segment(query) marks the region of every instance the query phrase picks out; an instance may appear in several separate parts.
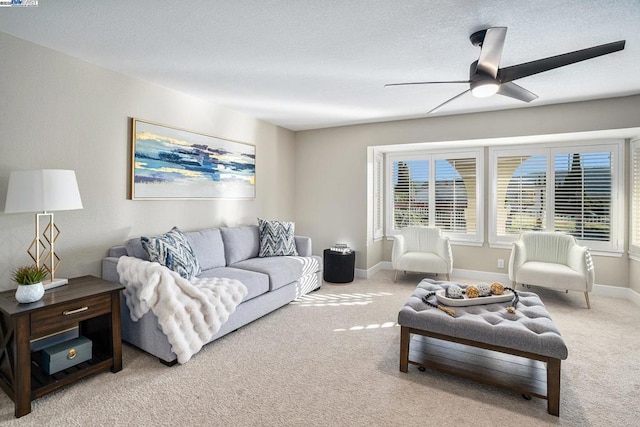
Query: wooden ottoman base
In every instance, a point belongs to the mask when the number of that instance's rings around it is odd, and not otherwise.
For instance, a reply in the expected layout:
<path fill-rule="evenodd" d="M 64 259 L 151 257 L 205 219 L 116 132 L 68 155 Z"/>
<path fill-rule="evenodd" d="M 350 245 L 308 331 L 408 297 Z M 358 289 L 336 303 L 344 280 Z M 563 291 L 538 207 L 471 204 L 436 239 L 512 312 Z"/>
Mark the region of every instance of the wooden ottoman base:
<path fill-rule="evenodd" d="M 400 356 L 400 372 L 408 372 L 408 365 L 411 364 L 510 390 L 526 395 L 533 396 L 548 400 L 548 413 L 559 417 L 560 393 L 561 360 L 551 357 L 440 334 L 401 325 Z"/>

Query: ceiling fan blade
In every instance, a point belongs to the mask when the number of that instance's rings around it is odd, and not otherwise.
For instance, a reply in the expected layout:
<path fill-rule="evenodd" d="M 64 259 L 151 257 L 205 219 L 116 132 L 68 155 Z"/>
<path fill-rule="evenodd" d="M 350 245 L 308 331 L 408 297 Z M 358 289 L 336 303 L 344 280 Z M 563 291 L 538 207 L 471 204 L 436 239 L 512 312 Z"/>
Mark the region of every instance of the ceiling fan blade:
<path fill-rule="evenodd" d="M 506 27 L 494 27 L 487 29 L 481 46 L 481 50 L 477 65 L 478 70 L 494 78 L 497 76 L 498 71 L 506 35 L 507 29 Z"/>
<path fill-rule="evenodd" d="M 440 104 L 434 108 L 430 110 L 427 114 L 430 114 L 438 110 L 445 105 L 449 103 L 462 96 L 468 92 L 470 92 L 470 89 L 468 89 L 455 96 Z"/>
<path fill-rule="evenodd" d="M 512 82 L 508 82 L 500 85 L 497 93 L 505 96 L 520 100 L 520 101 L 529 102 L 533 100 L 538 98 L 538 96 L 524 88 Z"/>
<path fill-rule="evenodd" d="M 396 83 L 386 84 L 385 83 L 384 87 L 397 86 L 410 85 L 414 85 L 435 84 L 452 83 L 456 84 L 461 83 L 465 83 L 469 84 L 470 83 L 469 79 L 464 81 L 439 81 L 417 82 Z"/>
<path fill-rule="evenodd" d="M 592 47 L 551 57 L 499 69 L 497 79 L 502 83 L 510 82 L 514 80 L 529 76 L 546 71 L 575 63 L 619 51 L 624 49 L 625 44 L 625 40 L 619 41 Z"/>

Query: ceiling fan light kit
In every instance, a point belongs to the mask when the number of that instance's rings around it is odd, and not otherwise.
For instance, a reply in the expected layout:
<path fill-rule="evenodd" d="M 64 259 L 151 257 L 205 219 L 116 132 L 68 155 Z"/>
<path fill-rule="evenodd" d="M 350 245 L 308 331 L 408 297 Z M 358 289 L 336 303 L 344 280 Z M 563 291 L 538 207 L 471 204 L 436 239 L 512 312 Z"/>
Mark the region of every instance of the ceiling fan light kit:
<path fill-rule="evenodd" d="M 472 95 L 479 98 L 484 98 L 492 96 L 496 94 L 500 88 L 500 84 L 497 80 L 493 79 L 482 80 L 474 81 L 470 82 L 470 86 Z"/>
<path fill-rule="evenodd" d="M 386 84 L 385 87 L 393 86 L 435 84 L 468 84 L 469 88 L 440 104 L 426 114 L 432 113 L 470 91 L 474 97 L 485 98 L 497 94 L 509 97 L 525 102 L 530 102 L 539 96 L 514 83 L 512 81 L 536 74 L 618 51 L 623 50 L 625 46 L 625 40 L 618 41 L 524 63 L 503 68 L 499 68 L 503 48 L 506 36 L 507 27 L 492 27 L 485 30 L 477 31 L 470 36 L 470 40 L 473 45 L 481 48 L 479 59 L 470 65 L 469 80 L 411 82 Z"/>

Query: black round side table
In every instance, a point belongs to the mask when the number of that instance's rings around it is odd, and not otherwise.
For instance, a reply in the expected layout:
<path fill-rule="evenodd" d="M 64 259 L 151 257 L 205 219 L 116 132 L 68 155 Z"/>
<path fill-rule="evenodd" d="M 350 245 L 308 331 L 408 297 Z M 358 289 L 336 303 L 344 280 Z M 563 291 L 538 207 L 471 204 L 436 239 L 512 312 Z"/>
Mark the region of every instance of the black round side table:
<path fill-rule="evenodd" d="M 334 251 L 330 249 L 325 249 L 323 253 L 324 263 L 324 281 L 332 283 L 346 283 L 354 281 L 355 257 L 355 251 L 347 252 L 346 253 Z"/>

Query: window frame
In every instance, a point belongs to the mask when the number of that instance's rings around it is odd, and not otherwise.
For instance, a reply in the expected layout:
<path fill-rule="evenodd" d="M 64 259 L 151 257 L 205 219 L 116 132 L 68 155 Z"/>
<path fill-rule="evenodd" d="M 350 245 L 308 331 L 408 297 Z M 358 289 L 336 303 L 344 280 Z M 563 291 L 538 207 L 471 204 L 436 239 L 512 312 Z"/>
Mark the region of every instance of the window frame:
<path fill-rule="evenodd" d="M 629 207 L 629 257 L 636 261 L 640 261 L 640 138 L 631 139 L 629 146 L 629 166 L 630 170 Z M 634 161 L 636 156 L 638 156 L 638 162 Z M 636 235 L 638 238 L 636 242 Z"/>
<path fill-rule="evenodd" d="M 518 235 L 497 236 L 498 211 L 497 166 L 497 157 L 514 156 L 545 155 L 547 159 L 546 163 L 545 230 L 553 230 L 555 207 L 555 155 L 560 154 L 596 152 L 603 151 L 611 152 L 611 219 L 610 240 L 606 242 L 601 242 L 593 240 L 577 240 L 582 245 L 587 246 L 597 255 L 619 256 L 623 253 L 624 217 L 624 140 L 580 141 L 502 146 L 489 146 L 489 153 L 489 229 L 488 240 L 490 248 L 510 248 L 513 242 L 517 239 Z"/>
<path fill-rule="evenodd" d="M 443 234 L 450 238 L 451 244 L 474 246 L 482 246 L 484 242 L 484 174 L 484 147 L 477 148 L 424 150 L 418 151 L 399 151 L 387 153 L 385 157 L 385 235 L 389 237 L 399 234 L 399 230 L 394 228 L 394 202 L 393 179 L 393 162 L 400 161 L 425 160 L 429 161 L 429 225 L 435 225 L 436 213 L 435 203 L 430 202 L 435 199 L 435 175 L 436 171 L 435 162 L 439 160 L 450 160 L 468 158 L 476 158 L 476 169 L 475 173 L 476 179 L 476 230 L 474 234 L 466 233 L 458 233 L 442 230 Z"/>
<path fill-rule="evenodd" d="M 385 172 L 384 153 L 375 151 L 374 154 L 373 169 L 374 167 L 373 180 L 373 237 L 374 241 L 380 240 L 384 237 L 385 215 L 385 190 L 384 192 L 385 184 Z"/>

